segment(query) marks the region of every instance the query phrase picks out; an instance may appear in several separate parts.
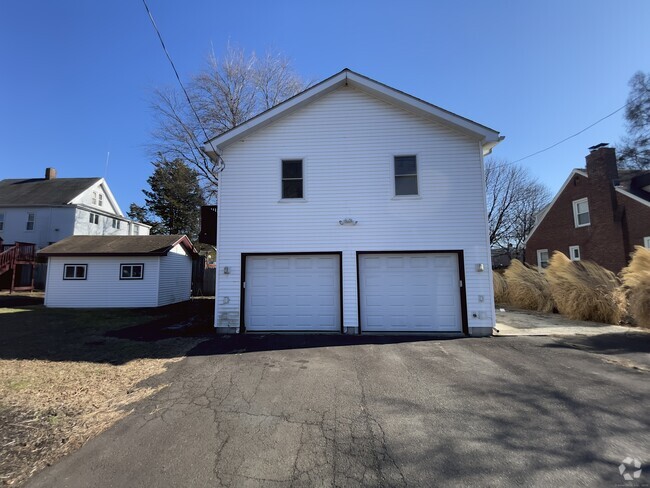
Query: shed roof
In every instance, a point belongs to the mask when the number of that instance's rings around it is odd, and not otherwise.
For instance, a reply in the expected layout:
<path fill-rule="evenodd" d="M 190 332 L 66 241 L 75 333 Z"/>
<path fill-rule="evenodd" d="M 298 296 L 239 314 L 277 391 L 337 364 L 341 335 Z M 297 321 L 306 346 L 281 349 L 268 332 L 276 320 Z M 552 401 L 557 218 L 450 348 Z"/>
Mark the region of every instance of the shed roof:
<path fill-rule="evenodd" d="M 183 235 L 158 235 L 136 236 L 82 236 L 78 235 L 66 238 L 42 249 L 37 255 L 44 257 L 55 256 L 165 256 L 175 245 L 180 244 L 192 255 L 197 255 L 196 250 L 187 236 Z"/>
<path fill-rule="evenodd" d="M 0 205 L 64 205 L 69 203 L 76 197 L 87 189 L 101 180 L 98 176 L 93 178 L 61 178 L 47 179 L 43 178 L 29 179 L 10 179 L 0 180 Z"/>

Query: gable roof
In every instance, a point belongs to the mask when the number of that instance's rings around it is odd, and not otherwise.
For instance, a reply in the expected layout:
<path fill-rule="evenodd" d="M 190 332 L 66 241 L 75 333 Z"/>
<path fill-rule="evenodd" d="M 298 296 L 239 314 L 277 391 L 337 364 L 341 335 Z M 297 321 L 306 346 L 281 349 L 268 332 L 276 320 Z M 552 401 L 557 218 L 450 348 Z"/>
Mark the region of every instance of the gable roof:
<path fill-rule="evenodd" d="M 88 236 L 76 235 L 64 239 L 42 249 L 37 255 L 44 257 L 53 256 L 165 256 L 176 244 L 181 244 L 190 255 L 197 255 L 196 250 L 187 236 L 183 235 L 158 235 L 136 236 Z"/>
<path fill-rule="evenodd" d="M 308 103 L 344 85 L 349 85 L 364 91 L 380 99 L 434 121 L 444 124 L 478 139 L 483 144 L 484 154 L 488 154 L 503 138 L 497 131 L 434 105 L 346 68 L 340 72 L 312 86 L 300 93 L 269 109 L 241 124 L 205 142 L 204 151 L 211 156 L 215 156 L 212 145 L 219 151 L 228 145 L 269 124 L 278 118 L 298 109 Z"/>
<path fill-rule="evenodd" d="M 0 205 L 64 205 L 69 203 L 76 197 L 87 189 L 102 179 L 97 177 L 95 178 L 62 178 L 46 179 L 42 178 L 34 179 L 6 179 L 0 181 Z"/>

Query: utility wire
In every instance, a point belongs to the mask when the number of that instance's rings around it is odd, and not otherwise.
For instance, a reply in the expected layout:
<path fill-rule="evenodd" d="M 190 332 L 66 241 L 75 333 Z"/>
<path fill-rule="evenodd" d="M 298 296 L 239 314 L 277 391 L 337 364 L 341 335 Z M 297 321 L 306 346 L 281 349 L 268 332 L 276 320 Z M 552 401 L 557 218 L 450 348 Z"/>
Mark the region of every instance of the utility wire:
<path fill-rule="evenodd" d="M 182 82 L 174 63 L 167 49 L 163 39 L 152 14 L 147 4 L 146 0 L 142 0 L 153 27 L 157 35 L 163 50 L 174 72 L 176 78 L 183 92 L 192 111 L 195 116 L 199 126 L 214 153 L 219 160 L 220 165 L 217 169 L 218 173 L 225 169 L 225 163 L 215 148 L 202 123 L 199 116 L 192 103 L 188 93 Z M 194 133 L 185 127 L 186 131 L 190 134 Z M 200 143 L 196 145 L 200 147 Z"/>

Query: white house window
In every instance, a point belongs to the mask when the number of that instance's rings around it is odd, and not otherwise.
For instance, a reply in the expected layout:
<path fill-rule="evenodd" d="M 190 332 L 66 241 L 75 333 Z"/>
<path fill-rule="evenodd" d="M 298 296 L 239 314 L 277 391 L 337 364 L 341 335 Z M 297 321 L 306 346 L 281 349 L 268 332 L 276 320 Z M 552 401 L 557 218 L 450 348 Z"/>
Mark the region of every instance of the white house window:
<path fill-rule="evenodd" d="M 89 222 L 92 224 L 98 224 L 99 220 L 99 216 L 98 214 L 90 213 L 89 216 Z"/>
<path fill-rule="evenodd" d="M 590 217 L 589 212 L 588 199 L 584 198 L 579 200 L 573 201 L 573 207 L 574 219 L 575 227 L 582 227 L 590 225 Z"/>
<path fill-rule="evenodd" d="M 133 224 L 133 234 L 135 235 L 139 235 L 139 226 L 137 224 Z"/>
<path fill-rule="evenodd" d="M 99 206 L 103 206 L 103 194 L 99 193 L 98 196 L 98 204 Z"/>
<path fill-rule="evenodd" d="M 0 231 L 4 230 L 4 213 L 0 213 Z"/>
<path fill-rule="evenodd" d="M 416 156 L 394 156 L 394 163 L 395 187 L 395 196 L 410 195 L 418 195 L 417 165 L 416 160 Z"/>
<path fill-rule="evenodd" d="M 92 192 L 92 197 L 91 201 L 93 205 L 96 205 L 97 203 L 97 192 L 95 191 Z"/>
<path fill-rule="evenodd" d="M 542 250 L 537 250 L 537 259 L 538 267 L 541 268 L 547 268 L 549 264 L 549 253 L 547 249 L 540 249 Z"/>
<path fill-rule="evenodd" d="M 303 160 L 282 160 L 282 199 L 302 199 L 304 194 L 303 189 Z"/>
<path fill-rule="evenodd" d="M 644 237 L 644 247 L 649 248 L 650 248 L 650 236 L 646 237 Z M 0 229 L 1 231 L 1 227 Z"/>
<path fill-rule="evenodd" d="M 63 280 L 85 280 L 87 273 L 87 265 L 71 264 L 64 264 L 64 273 Z"/>
<path fill-rule="evenodd" d="M 112 227 L 115 229 L 120 229 L 120 220 L 113 218 L 112 221 Z"/>
<path fill-rule="evenodd" d="M 580 261 L 581 257 L 580 256 L 580 247 L 578 246 L 571 246 L 569 247 L 569 251 L 570 259 L 573 261 Z"/>
<path fill-rule="evenodd" d="M 35 226 L 35 213 L 31 212 L 29 212 L 26 224 L 26 231 L 30 231 L 34 230 Z"/>
<path fill-rule="evenodd" d="M 143 272 L 144 264 L 120 264 L 120 280 L 143 280 Z"/>

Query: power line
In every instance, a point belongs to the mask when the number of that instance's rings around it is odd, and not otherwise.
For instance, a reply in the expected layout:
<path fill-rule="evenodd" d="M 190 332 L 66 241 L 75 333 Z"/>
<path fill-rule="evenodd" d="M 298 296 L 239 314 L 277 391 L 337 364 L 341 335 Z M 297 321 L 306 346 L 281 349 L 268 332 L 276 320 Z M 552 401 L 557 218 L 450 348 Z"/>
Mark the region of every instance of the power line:
<path fill-rule="evenodd" d="M 225 167 L 225 163 L 215 148 L 202 123 L 199 116 L 192 103 L 188 93 L 183 84 L 173 61 L 167 49 L 163 39 L 152 14 L 147 4 L 146 0 L 142 0 L 153 27 L 157 35 L 163 50 L 174 72 L 176 78 L 198 123 L 200 128 L 214 153 L 219 160 L 220 165 L 217 169 L 217 172 L 221 172 Z M 194 133 L 184 126 L 189 135 Z M 196 145 L 200 147 L 200 143 Z"/>

